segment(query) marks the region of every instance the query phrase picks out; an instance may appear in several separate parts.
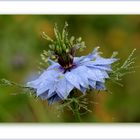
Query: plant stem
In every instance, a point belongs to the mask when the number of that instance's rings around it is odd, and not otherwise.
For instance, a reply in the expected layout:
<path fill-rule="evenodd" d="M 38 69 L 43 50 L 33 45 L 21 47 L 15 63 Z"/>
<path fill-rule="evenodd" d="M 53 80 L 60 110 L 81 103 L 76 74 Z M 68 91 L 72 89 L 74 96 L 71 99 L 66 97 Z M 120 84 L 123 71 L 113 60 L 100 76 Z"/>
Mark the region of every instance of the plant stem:
<path fill-rule="evenodd" d="M 71 100 L 71 104 L 70 102 L 71 109 L 74 115 L 76 123 L 77 122 L 81 122 L 80 114 L 79 111 L 79 107 L 78 102 L 75 96 L 75 94 L 76 90 L 72 90 L 70 95 L 72 96 L 70 96 Z"/>
<path fill-rule="evenodd" d="M 74 117 L 75 115 L 76 122 L 81 122 L 81 120 L 78 106 L 77 101 L 76 103 L 75 99 L 73 99 L 72 106 Z"/>

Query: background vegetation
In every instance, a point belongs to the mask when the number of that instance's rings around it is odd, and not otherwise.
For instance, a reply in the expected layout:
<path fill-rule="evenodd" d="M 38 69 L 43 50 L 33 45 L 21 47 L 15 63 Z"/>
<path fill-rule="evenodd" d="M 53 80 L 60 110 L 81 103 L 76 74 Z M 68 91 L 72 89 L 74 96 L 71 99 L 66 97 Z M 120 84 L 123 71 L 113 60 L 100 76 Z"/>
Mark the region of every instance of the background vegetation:
<path fill-rule="evenodd" d="M 24 84 L 37 70 L 37 63 L 40 59 L 40 53 L 45 49 L 47 49 L 48 42 L 41 37 L 41 32 L 45 31 L 53 38 L 53 31 L 54 23 L 58 23 L 61 28 L 66 20 L 69 24 L 69 29 L 70 35 L 73 35 L 77 37 L 81 36 L 86 43 L 87 47 L 83 52 L 77 55 L 85 55 L 91 52 L 95 46 L 101 46 L 101 51 L 104 52 L 103 56 L 110 57 L 113 51 L 118 51 L 119 53 L 118 57 L 122 59 L 120 61 L 125 60 L 132 50 L 135 48 L 137 49 L 136 53 L 137 59 L 135 66 L 140 64 L 140 60 L 139 56 L 140 52 L 140 16 L 138 15 L 99 15 L 60 15 L 11 15 L 1 15 L 0 18 L 0 78 L 6 78 L 15 82 Z M 122 87 L 112 83 L 109 83 L 109 89 L 113 94 L 102 92 L 99 94 L 95 93 L 91 93 L 89 99 L 95 103 L 89 105 L 93 113 L 88 113 L 82 116 L 81 115 L 83 122 L 140 122 L 140 74 L 139 67 L 134 74 L 127 75 L 122 81 L 124 86 Z M 59 105 L 48 106 L 46 101 L 42 101 L 27 94 L 22 94 L 20 88 L 0 87 L 0 122 L 73 122 L 74 118 L 70 111 L 61 111 L 55 108 Z"/>

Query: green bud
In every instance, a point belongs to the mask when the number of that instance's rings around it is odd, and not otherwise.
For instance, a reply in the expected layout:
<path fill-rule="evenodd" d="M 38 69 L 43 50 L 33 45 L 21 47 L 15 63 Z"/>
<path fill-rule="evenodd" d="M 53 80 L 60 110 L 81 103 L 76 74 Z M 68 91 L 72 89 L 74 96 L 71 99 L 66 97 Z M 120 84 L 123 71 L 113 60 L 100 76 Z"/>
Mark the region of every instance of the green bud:
<path fill-rule="evenodd" d="M 80 43 L 82 40 L 82 38 L 80 36 L 76 41 Z"/>
<path fill-rule="evenodd" d="M 54 31 L 56 39 L 56 42 L 60 44 L 61 42 L 61 35 L 58 29 L 57 24 L 55 24 Z"/>
<path fill-rule="evenodd" d="M 75 39 L 75 37 L 73 35 L 70 39 L 70 44 L 73 45 L 75 43 L 73 43 Z"/>
<path fill-rule="evenodd" d="M 81 41 L 81 48 L 84 48 L 82 49 L 86 48 L 84 40 L 82 43 Z"/>
<path fill-rule="evenodd" d="M 63 50 L 62 51 L 62 46 L 60 46 L 59 49 L 60 54 L 61 54 Z"/>
<path fill-rule="evenodd" d="M 47 53 L 50 57 L 51 52 L 49 49 L 47 52 Z"/>
<path fill-rule="evenodd" d="M 45 50 L 44 49 L 42 54 L 45 54 L 43 55 L 48 56 L 48 52 Z"/>
<path fill-rule="evenodd" d="M 70 51 L 68 47 L 66 50 L 66 54 L 67 53 Z"/>
<path fill-rule="evenodd" d="M 68 34 L 67 29 L 68 25 L 66 21 L 62 32 L 62 39 L 65 40 L 67 39 Z"/>
<path fill-rule="evenodd" d="M 118 54 L 118 52 L 116 51 L 114 51 L 111 57 L 112 58 L 116 57 Z"/>
<path fill-rule="evenodd" d="M 47 40 L 51 42 L 53 42 L 53 39 L 48 36 L 45 32 L 42 32 L 42 37 Z"/>
<path fill-rule="evenodd" d="M 63 51 L 66 51 L 67 48 L 65 44 L 63 42 Z"/>
<path fill-rule="evenodd" d="M 83 47 L 85 47 L 85 42 L 83 40 L 81 43 L 82 48 Z"/>
<path fill-rule="evenodd" d="M 51 59 L 54 59 L 52 60 L 56 59 L 56 56 L 55 55 L 51 55 Z"/>
<path fill-rule="evenodd" d="M 54 51 L 55 49 L 55 48 L 54 44 L 50 44 L 52 45 L 49 45 L 49 48 Z"/>
<path fill-rule="evenodd" d="M 59 54 L 59 47 L 60 46 L 56 45 L 56 50 Z"/>
<path fill-rule="evenodd" d="M 68 23 L 66 21 L 65 23 L 65 27 L 68 27 Z"/>
<path fill-rule="evenodd" d="M 81 53 L 84 49 L 83 48 L 79 48 L 79 50 Z"/>

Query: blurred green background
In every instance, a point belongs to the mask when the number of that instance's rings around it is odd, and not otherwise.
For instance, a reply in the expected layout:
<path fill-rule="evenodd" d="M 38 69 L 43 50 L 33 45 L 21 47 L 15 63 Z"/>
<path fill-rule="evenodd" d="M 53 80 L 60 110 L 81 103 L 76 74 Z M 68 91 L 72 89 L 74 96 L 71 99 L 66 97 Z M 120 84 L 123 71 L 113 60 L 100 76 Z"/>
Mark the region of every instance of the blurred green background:
<path fill-rule="evenodd" d="M 5 78 L 20 83 L 25 83 L 32 73 L 37 71 L 37 63 L 40 59 L 40 53 L 47 48 L 48 42 L 41 37 L 41 32 L 45 31 L 53 38 L 54 36 L 53 31 L 54 23 L 58 23 L 61 29 L 66 21 L 69 23 L 69 34 L 77 37 L 81 36 L 86 43 L 87 47 L 84 52 L 77 54 L 80 55 L 85 55 L 91 52 L 95 46 L 101 46 L 100 51 L 104 52 L 103 56 L 109 57 L 113 51 L 118 51 L 119 53 L 118 57 L 121 58 L 121 61 L 125 60 L 132 50 L 136 48 L 136 52 L 137 60 L 135 65 L 139 66 L 140 62 L 140 16 L 138 15 L 1 15 L 0 18 L 0 79 Z M 139 67 L 134 74 L 127 75 L 121 82 L 125 85 L 121 87 L 112 83 L 109 86 L 112 94 L 104 92 L 100 93 L 101 94 L 92 93 L 89 98 L 96 103 L 89 105 L 93 113 L 88 113 L 82 116 L 81 115 L 83 122 L 140 122 L 140 71 Z M 59 105 L 48 106 L 47 101 L 43 101 L 34 98 L 26 94 L 22 94 L 21 89 L 6 87 L 0 87 L 0 122 L 74 122 L 74 118 L 71 112 L 67 111 L 61 111 L 55 108 Z"/>

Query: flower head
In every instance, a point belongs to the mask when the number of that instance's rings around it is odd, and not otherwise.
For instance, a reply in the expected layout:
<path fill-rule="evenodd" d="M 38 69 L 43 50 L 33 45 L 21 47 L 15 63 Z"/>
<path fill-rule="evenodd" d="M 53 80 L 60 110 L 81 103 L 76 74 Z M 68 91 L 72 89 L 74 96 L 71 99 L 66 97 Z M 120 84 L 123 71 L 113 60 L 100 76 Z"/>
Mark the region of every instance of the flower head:
<path fill-rule="evenodd" d="M 80 48 L 84 48 L 85 47 L 84 42 L 81 42 L 81 39 L 77 40 L 74 44 L 74 38 L 69 41 L 67 38 L 66 25 L 63 30 L 62 35 L 55 29 L 56 41 L 51 40 L 45 33 L 45 37 L 50 40 L 52 41 L 51 49 L 51 53 L 55 56 L 56 60 L 56 61 L 51 60 L 49 56 L 49 58 L 47 62 L 50 63 L 50 66 L 42 72 L 40 76 L 35 80 L 27 83 L 27 86 L 31 87 L 35 89 L 36 89 L 36 94 L 43 99 L 47 99 L 49 103 L 50 104 L 57 101 L 67 99 L 73 89 L 77 89 L 81 91 L 84 95 L 86 93 L 87 89 L 104 90 L 105 90 L 105 85 L 104 85 L 106 77 L 107 78 L 109 78 L 108 72 L 111 71 L 111 64 L 117 60 L 114 58 L 105 58 L 101 57 L 99 52 L 98 51 L 99 47 L 95 48 L 92 53 L 86 56 L 76 57 L 75 56 L 76 50 Z"/>

